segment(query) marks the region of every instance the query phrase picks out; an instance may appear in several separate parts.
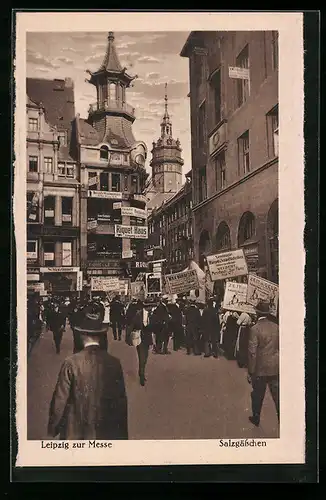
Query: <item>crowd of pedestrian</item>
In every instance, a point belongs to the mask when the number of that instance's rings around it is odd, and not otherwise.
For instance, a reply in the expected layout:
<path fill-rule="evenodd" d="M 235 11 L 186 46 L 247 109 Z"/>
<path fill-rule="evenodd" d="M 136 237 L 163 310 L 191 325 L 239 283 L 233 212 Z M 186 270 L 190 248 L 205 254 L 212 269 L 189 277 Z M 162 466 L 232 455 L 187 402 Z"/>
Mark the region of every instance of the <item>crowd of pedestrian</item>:
<path fill-rule="evenodd" d="M 55 353 L 59 354 L 64 331 L 69 323 L 73 336 L 73 353 L 63 364 L 53 396 L 50 410 L 49 433 L 71 439 L 105 436 L 104 422 L 111 422 L 111 438 L 127 439 L 126 408 L 126 397 L 122 369 L 119 361 L 108 353 L 108 338 L 110 325 L 114 341 L 125 341 L 127 345 L 135 347 L 138 359 L 138 373 L 140 385 L 144 386 L 146 382 L 146 368 L 149 352 L 159 356 L 171 354 L 169 347 L 171 338 L 173 351 L 184 349 L 188 355 L 218 358 L 222 355 L 229 360 L 236 360 L 239 366 L 248 370 L 248 382 L 252 384 L 252 415 L 249 420 L 255 425 L 259 426 L 261 409 L 267 385 L 270 389 L 279 418 L 278 369 L 278 325 L 276 320 L 270 317 L 268 303 L 259 303 L 254 314 L 238 311 L 225 310 L 218 297 L 211 297 L 206 304 L 198 302 L 196 298 L 161 296 L 155 301 L 142 301 L 134 297 L 126 304 L 118 294 L 110 301 L 106 298 L 70 298 L 52 296 L 45 300 L 30 301 L 28 311 L 28 336 L 34 328 L 34 337 L 43 328 L 52 332 Z M 98 412 L 87 415 L 84 427 L 72 420 L 85 417 L 81 412 L 98 405 Z M 75 410 L 71 409 L 71 392 L 79 395 Z M 65 412 L 69 400 L 69 411 L 74 412 L 70 422 Z M 101 398 L 95 402 L 94 397 Z M 120 401 L 118 405 L 114 398 Z"/>

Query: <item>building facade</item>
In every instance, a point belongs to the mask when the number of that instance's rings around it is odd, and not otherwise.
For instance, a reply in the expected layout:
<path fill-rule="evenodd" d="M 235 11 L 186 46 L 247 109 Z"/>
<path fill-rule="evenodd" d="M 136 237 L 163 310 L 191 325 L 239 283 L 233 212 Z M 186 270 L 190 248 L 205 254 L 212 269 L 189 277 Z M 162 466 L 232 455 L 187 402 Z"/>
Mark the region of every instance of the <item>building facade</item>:
<path fill-rule="evenodd" d="M 278 283 L 278 49 L 277 32 L 261 31 L 229 32 L 191 32 L 180 56 L 189 58 L 192 149 L 192 180 L 195 260 L 204 268 L 204 256 L 218 251 L 243 248 L 246 255 L 250 271 Z"/>
<path fill-rule="evenodd" d="M 165 271 L 171 273 L 182 271 L 188 266 L 189 260 L 193 258 L 192 219 L 192 196 L 191 177 L 186 175 L 187 181 L 178 192 L 171 197 L 159 207 L 153 210 L 148 220 L 149 230 L 149 246 L 156 249 L 155 258 L 166 258 Z"/>
<path fill-rule="evenodd" d="M 147 176 L 145 168 L 147 149 L 145 143 L 136 140 L 133 134 L 132 125 L 135 119 L 134 109 L 126 101 L 126 90 L 134 79 L 121 67 L 114 43 L 114 35 L 111 31 L 108 36 L 107 49 L 103 63 L 97 72 L 90 73 L 89 83 L 95 86 L 97 97 L 96 103 L 90 105 L 87 121 L 77 115 L 75 125 L 76 146 L 80 163 L 81 175 L 81 264 L 85 278 L 89 283 L 93 276 L 115 276 L 128 275 L 127 268 L 144 258 L 143 249 L 148 236 L 147 231 L 146 197 L 142 194 Z"/>
<path fill-rule="evenodd" d="M 72 150 L 71 133 L 71 126 L 75 116 L 74 87 L 71 79 L 59 80 L 51 80 L 27 78 L 27 114 L 26 118 L 27 136 L 26 158 L 27 164 L 27 270 L 28 290 L 57 293 L 77 290 L 77 274 L 80 266 L 79 251 L 79 172 L 77 160 Z"/>

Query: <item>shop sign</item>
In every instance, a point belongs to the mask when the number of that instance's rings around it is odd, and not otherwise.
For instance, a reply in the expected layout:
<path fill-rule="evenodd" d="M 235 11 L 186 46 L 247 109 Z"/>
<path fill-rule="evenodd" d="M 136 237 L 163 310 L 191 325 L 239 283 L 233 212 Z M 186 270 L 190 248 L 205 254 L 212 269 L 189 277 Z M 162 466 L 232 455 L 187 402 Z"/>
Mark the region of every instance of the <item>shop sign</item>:
<path fill-rule="evenodd" d="M 239 79 L 243 79 L 248 80 L 249 78 L 249 70 L 248 68 L 236 67 L 229 67 L 229 77 L 232 78 Z"/>
<path fill-rule="evenodd" d="M 83 272 L 79 270 L 78 272 L 77 270 L 77 278 L 76 287 L 76 291 L 82 291 L 83 287 Z"/>
<path fill-rule="evenodd" d="M 134 194 L 133 197 L 134 200 L 139 201 L 146 203 L 147 201 L 147 199 L 145 195 L 138 194 Z"/>
<path fill-rule="evenodd" d="M 133 226 L 119 225 L 115 225 L 115 235 L 116 237 L 125 238 L 146 239 L 148 238 L 148 227 L 146 226 Z"/>
<path fill-rule="evenodd" d="M 40 270 L 41 273 L 75 273 L 79 271 L 79 267 L 70 267 L 66 266 L 68 267 L 41 267 Z"/>
<path fill-rule="evenodd" d="M 124 216 L 131 216 L 138 217 L 141 219 L 146 219 L 147 217 L 147 210 L 140 209 L 135 207 L 121 207 L 121 215 Z"/>
<path fill-rule="evenodd" d="M 122 198 L 122 192 L 118 192 L 100 191 L 95 191 L 89 190 L 88 193 L 88 197 L 97 198 L 112 199 L 121 200 Z"/>
<path fill-rule="evenodd" d="M 27 281 L 39 281 L 40 279 L 40 275 L 38 274 L 27 274 Z"/>
<path fill-rule="evenodd" d="M 122 205 L 122 203 L 120 202 L 114 202 L 113 205 L 113 210 L 116 210 L 121 209 Z"/>
<path fill-rule="evenodd" d="M 45 217 L 49 218 L 53 218 L 54 216 L 54 210 L 45 210 Z"/>

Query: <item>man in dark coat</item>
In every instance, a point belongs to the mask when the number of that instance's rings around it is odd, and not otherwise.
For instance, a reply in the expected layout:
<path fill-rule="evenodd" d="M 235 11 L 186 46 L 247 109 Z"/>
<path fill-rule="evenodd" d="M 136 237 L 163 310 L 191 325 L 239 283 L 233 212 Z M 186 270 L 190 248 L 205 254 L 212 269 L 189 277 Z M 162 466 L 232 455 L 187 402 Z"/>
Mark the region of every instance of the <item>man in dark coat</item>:
<path fill-rule="evenodd" d="M 172 301 L 167 305 L 168 311 L 171 317 L 170 325 L 173 337 L 173 350 L 175 351 L 179 350 L 182 344 L 183 337 L 182 312 L 178 303 Z"/>
<path fill-rule="evenodd" d="M 112 325 L 113 333 L 114 340 L 118 340 L 121 341 L 122 332 L 122 328 L 124 320 L 124 307 L 120 299 L 119 295 L 117 295 L 112 301 L 110 305 L 110 320 Z"/>
<path fill-rule="evenodd" d="M 61 343 L 65 326 L 65 322 L 66 318 L 64 314 L 61 309 L 59 304 L 55 303 L 49 315 L 49 327 L 53 334 L 53 338 L 55 346 L 56 352 L 58 354 L 60 354 Z"/>
<path fill-rule="evenodd" d="M 206 307 L 203 311 L 202 318 L 202 327 L 204 346 L 204 357 L 209 357 L 212 355 L 216 358 L 218 358 L 218 347 L 217 345 L 220 332 L 220 323 L 218 313 L 213 299 L 209 299 Z"/>
<path fill-rule="evenodd" d="M 248 352 L 248 382 L 252 384 L 252 391 L 251 395 L 252 405 L 252 415 L 248 418 L 254 425 L 258 427 L 260 423 L 260 416 L 267 385 L 269 387 L 276 409 L 278 420 L 279 418 L 279 330 L 278 325 L 269 318 L 269 304 L 261 301 L 256 305 L 257 323 L 250 328 Z"/>
<path fill-rule="evenodd" d="M 170 333 L 170 325 L 171 317 L 168 311 L 166 300 L 168 299 L 164 295 L 159 302 L 156 308 L 153 312 L 152 319 L 152 323 L 156 339 L 156 354 L 171 354 L 168 350 L 168 345 Z"/>
<path fill-rule="evenodd" d="M 127 410 L 127 400 L 122 369 L 120 361 L 99 347 L 101 335 L 107 333 L 101 321 L 99 313 L 91 307 L 86 307 L 80 326 L 76 327 L 81 335 L 84 347 L 82 351 L 72 355 L 65 360 L 61 368 L 53 395 L 50 407 L 48 427 L 48 433 L 52 438 L 59 435 L 60 439 L 71 440 L 103 440 L 128 439 Z"/>
<path fill-rule="evenodd" d="M 137 311 L 137 300 L 134 296 L 131 301 L 128 305 L 126 309 L 125 318 L 125 329 L 126 327 L 125 341 L 129 346 L 132 345 L 130 336 L 131 338 L 132 325 L 133 319 Z"/>
<path fill-rule="evenodd" d="M 189 306 L 185 309 L 186 332 L 186 342 L 187 354 L 190 355 L 192 350 L 195 355 L 199 355 L 201 354 L 199 345 L 200 341 L 201 315 L 199 310 L 196 304 L 195 299 L 189 299 Z"/>

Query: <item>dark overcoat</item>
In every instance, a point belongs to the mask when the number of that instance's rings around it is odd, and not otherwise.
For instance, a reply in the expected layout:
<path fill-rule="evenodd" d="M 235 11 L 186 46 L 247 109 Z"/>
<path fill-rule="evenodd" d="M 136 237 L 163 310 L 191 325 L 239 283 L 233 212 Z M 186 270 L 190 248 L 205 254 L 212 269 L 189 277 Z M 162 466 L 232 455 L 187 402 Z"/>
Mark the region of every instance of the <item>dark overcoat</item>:
<path fill-rule="evenodd" d="M 70 440 L 98 439 L 107 440 L 128 439 L 127 410 L 127 400 L 122 369 L 120 361 L 95 345 L 91 345 L 67 358 L 63 363 L 54 392 L 50 407 L 48 430 L 49 435 L 53 437 L 59 435 L 61 439 Z"/>
<path fill-rule="evenodd" d="M 207 342 L 212 342 L 216 341 L 219 337 L 220 331 L 220 323 L 219 319 L 218 312 L 215 307 L 208 307 L 203 310 L 203 313 L 201 319 L 201 328 L 203 336 L 203 340 Z"/>
<path fill-rule="evenodd" d="M 276 323 L 267 318 L 260 318 L 255 325 L 250 328 L 249 336 L 248 355 L 248 373 L 254 376 L 277 376 L 279 373 L 279 329 Z"/>

